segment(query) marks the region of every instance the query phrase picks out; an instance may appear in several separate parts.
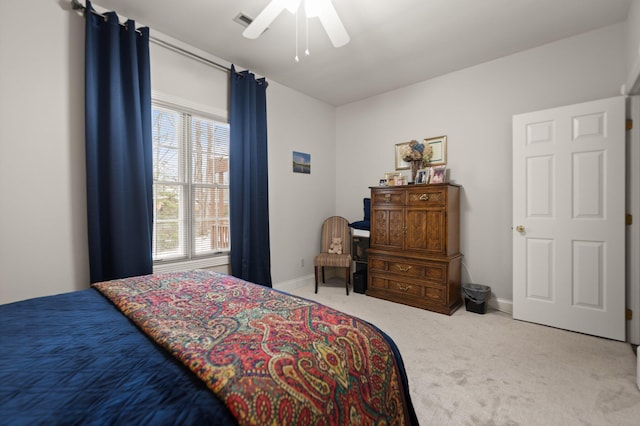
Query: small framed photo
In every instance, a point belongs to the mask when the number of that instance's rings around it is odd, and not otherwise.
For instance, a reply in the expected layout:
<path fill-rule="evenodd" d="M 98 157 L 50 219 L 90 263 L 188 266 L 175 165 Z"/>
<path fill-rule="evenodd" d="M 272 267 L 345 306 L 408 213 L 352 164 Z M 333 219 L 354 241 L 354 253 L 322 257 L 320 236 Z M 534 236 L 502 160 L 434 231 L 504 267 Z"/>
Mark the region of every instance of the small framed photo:
<path fill-rule="evenodd" d="M 410 144 L 410 142 L 406 142 L 402 143 L 395 144 L 395 170 L 406 170 L 410 169 L 410 163 L 403 160 L 402 156 L 402 152 L 404 148 Z"/>
<path fill-rule="evenodd" d="M 425 184 L 429 183 L 430 176 L 430 172 L 429 168 L 424 168 L 426 169 L 421 169 L 417 171 L 416 180 L 416 184 Z"/>
<path fill-rule="evenodd" d="M 447 136 L 440 136 L 438 137 L 424 139 L 425 144 L 431 147 L 432 151 L 432 156 L 429 162 L 429 166 L 446 165 L 447 163 Z"/>
<path fill-rule="evenodd" d="M 385 178 L 379 180 L 379 186 L 387 186 L 387 179 Z"/>
<path fill-rule="evenodd" d="M 310 154 L 301 152 L 293 151 L 293 173 L 299 173 L 310 174 L 311 172 Z"/>
<path fill-rule="evenodd" d="M 387 179 L 388 180 L 400 175 L 401 175 L 401 172 L 389 172 L 385 173 L 385 179 Z"/>
<path fill-rule="evenodd" d="M 403 176 L 401 172 L 391 172 L 385 174 L 385 179 L 387 182 L 387 186 L 394 186 L 401 185 L 402 179 Z"/>
<path fill-rule="evenodd" d="M 446 166 L 442 165 L 439 166 L 435 166 L 431 168 L 431 174 L 430 183 L 445 183 Z"/>

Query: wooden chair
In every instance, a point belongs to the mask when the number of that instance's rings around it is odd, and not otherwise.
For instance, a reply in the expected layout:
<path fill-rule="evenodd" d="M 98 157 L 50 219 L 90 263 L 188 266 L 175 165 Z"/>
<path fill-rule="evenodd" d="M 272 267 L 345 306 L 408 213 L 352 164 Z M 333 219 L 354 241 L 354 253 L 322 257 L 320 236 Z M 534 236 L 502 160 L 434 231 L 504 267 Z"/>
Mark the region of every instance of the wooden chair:
<path fill-rule="evenodd" d="M 318 290 L 318 266 L 322 271 L 322 282 L 325 283 L 325 278 L 324 267 L 331 267 L 346 268 L 345 278 L 346 294 L 349 295 L 350 274 L 351 260 L 351 235 L 349 227 L 349 223 L 345 218 L 338 216 L 332 216 L 325 220 L 322 226 L 321 237 L 321 253 L 314 257 L 315 285 L 315 294 Z M 333 238 L 342 238 L 342 254 L 328 253 Z"/>

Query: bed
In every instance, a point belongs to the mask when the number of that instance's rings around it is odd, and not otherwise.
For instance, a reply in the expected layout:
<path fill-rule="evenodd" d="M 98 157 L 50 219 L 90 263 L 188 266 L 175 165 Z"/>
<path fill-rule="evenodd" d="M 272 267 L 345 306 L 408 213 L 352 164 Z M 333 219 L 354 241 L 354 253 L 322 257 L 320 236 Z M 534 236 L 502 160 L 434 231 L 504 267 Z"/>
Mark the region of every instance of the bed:
<path fill-rule="evenodd" d="M 0 306 L 0 424 L 144 424 L 221 425 L 378 424 L 401 425 L 418 424 L 409 394 L 407 378 L 399 351 L 391 339 L 372 324 L 314 302 L 214 272 L 194 271 L 135 277 L 95 284 L 89 289 L 13 303 Z"/>

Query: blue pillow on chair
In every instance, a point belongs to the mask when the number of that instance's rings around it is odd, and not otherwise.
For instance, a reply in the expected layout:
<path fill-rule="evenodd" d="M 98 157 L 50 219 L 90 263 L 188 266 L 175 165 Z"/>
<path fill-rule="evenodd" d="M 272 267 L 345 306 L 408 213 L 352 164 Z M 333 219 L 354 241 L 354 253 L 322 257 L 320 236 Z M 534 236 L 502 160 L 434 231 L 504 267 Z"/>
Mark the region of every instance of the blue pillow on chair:
<path fill-rule="evenodd" d="M 349 224 L 349 226 L 355 229 L 364 230 L 370 230 L 370 206 L 371 198 L 363 198 L 364 210 L 364 220 L 354 222 Z"/>

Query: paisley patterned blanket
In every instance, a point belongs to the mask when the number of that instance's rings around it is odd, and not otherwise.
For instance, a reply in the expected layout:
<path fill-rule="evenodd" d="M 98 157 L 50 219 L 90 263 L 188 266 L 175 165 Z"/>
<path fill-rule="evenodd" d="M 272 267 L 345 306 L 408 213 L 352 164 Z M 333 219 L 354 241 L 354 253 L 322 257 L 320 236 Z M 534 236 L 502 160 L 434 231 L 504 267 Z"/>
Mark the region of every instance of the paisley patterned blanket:
<path fill-rule="evenodd" d="M 192 370 L 228 407 L 240 424 L 273 425 L 334 425 L 345 424 L 368 425 L 400 425 L 417 423 L 406 385 L 403 366 L 393 342 L 369 323 L 319 304 L 221 274 L 205 271 L 194 271 L 136 277 L 93 284 L 146 333 Z"/>

